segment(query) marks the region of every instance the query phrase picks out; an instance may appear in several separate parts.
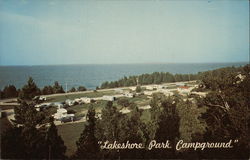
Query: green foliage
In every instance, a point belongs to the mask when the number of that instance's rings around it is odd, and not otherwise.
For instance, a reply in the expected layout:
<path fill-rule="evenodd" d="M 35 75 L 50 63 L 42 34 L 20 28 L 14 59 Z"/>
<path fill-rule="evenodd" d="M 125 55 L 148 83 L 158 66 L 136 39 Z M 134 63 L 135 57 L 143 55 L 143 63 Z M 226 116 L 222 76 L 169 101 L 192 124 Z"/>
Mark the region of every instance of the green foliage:
<path fill-rule="evenodd" d="M 77 90 L 76 91 L 75 87 L 73 87 L 68 91 L 71 92 L 76 92 Z"/>
<path fill-rule="evenodd" d="M 25 100 L 30 100 L 36 96 L 40 94 L 40 90 L 35 83 L 31 77 L 29 77 L 29 79 L 26 85 L 24 85 L 19 94 L 19 98 Z"/>
<path fill-rule="evenodd" d="M 171 82 L 186 81 L 199 79 L 199 75 L 197 74 L 178 74 L 174 75 L 168 72 L 155 72 L 151 74 L 144 74 L 137 76 L 133 76 L 125 77 L 116 81 L 107 82 L 107 81 L 101 84 L 101 88 L 112 88 L 119 87 L 132 86 L 136 86 L 137 84 L 137 78 L 140 85 L 155 84 L 157 84 Z"/>
<path fill-rule="evenodd" d="M 23 141 L 23 137 L 21 136 L 22 130 L 21 128 L 15 127 L 13 128 L 11 128 L 2 134 L 1 135 L 1 158 L 4 159 L 10 159 L 25 158 L 25 146 Z"/>
<path fill-rule="evenodd" d="M 99 157 L 99 148 L 98 141 L 95 135 L 96 130 L 96 126 L 95 109 L 94 111 L 93 107 L 90 107 L 87 114 L 87 121 L 85 125 L 84 129 L 79 139 L 76 143 L 77 147 L 77 150 L 75 155 L 74 158 L 87 159 L 95 159 Z"/>
<path fill-rule="evenodd" d="M 129 100 L 125 98 L 120 98 L 119 100 L 118 98 L 117 104 L 118 104 L 124 107 L 128 107 L 130 104 Z"/>
<path fill-rule="evenodd" d="M 143 90 L 142 89 L 141 86 L 137 86 L 136 88 L 136 92 L 139 93 Z"/>
<path fill-rule="evenodd" d="M 2 93 L 1 96 L 1 98 L 11 98 L 19 96 L 18 95 L 18 91 L 17 91 L 15 86 L 13 85 L 7 85 L 9 86 L 5 86 L 5 87 L 1 93 Z"/>
<path fill-rule="evenodd" d="M 77 90 L 80 91 L 86 91 L 87 90 L 86 87 L 83 86 L 79 86 Z"/>
<path fill-rule="evenodd" d="M 57 131 L 53 122 L 47 130 L 48 122 L 53 120 L 45 116 L 44 112 L 37 112 L 33 103 L 28 104 L 23 100 L 20 106 L 14 108 L 15 116 L 15 120 L 13 120 L 14 128 L 9 129 L 5 134 L 5 138 L 3 146 L 4 155 L 7 156 L 4 158 L 27 159 L 44 159 L 49 157 L 54 158 L 61 158 L 65 157 L 64 155 L 65 151 L 65 147 L 61 138 L 57 136 Z M 53 155 L 50 151 L 48 148 L 53 149 Z"/>
<path fill-rule="evenodd" d="M 206 123 L 205 122 L 201 120 L 202 113 L 206 112 L 202 108 L 198 108 L 198 106 L 190 101 L 185 101 L 187 102 L 181 101 L 177 104 L 176 108 L 178 112 L 179 118 L 180 116 L 180 124 L 179 129 L 180 135 L 180 139 L 184 140 L 186 142 L 193 142 L 201 140 L 200 138 L 199 140 L 199 135 L 203 135 L 205 131 L 206 125 Z"/>
<path fill-rule="evenodd" d="M 229 158 L 240 158 L 240 159 L 249 157 L 249 153 L 250 145 L 249 133 L 250 133 L 249 127 L 250 117 L 249 107 L 250 87 L 250 68 L 247 64 L 244 68 L 226 68 L 215 71 L 208 72 L 203 75 L 202 82 L 205 87 L 213 90 L 202 100 L 199 103 L 208 107 L 207 111 L 203 116 L 206 121 L 207 125 L 207 131 L 204 137 L 206 141 L 223 141 L 231 139 L 236 139 L 239 141 L 233 149 L 224 151 L 222 154 L 219 150 L 211 151 L 207 151 L 207 157 L 210 158 L 216 157 Z"/>
<path fill-rule="evenodd" d="M 60 85 L 58 81 L 55 81 L 53 88 L 53 93 L 65 93 L 65 91 L 64 91 L 62 86 Z"/>
<path fill-rule="evenodd" d="M 44 88 L 42 90 L 42 94 L 45 95 L 53 94 L 54 92 L 53 87 L 51 86 L 44 86 Z"/>
<path fill-rule="evenodd" d="M 52 122 L 51 120 L 50 125 L 46 134 L 45 140 L 46 142 L 47 155 L 47 159 L 62 159 L 66 158 L 65 156 L 66 148 L 62 139 L 61 136 L 58 135 L 58 132 L 56 127 L 53 121 Z"/>

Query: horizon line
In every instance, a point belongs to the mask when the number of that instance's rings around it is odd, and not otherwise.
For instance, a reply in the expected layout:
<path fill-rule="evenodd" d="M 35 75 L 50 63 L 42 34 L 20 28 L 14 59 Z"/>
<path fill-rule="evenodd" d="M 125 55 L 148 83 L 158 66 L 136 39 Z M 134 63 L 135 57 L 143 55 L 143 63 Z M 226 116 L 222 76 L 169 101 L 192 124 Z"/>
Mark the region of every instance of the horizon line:
<path fill-rule="evenodd" d="M 25 64 L 3 65 L 0 64 L 0 67 L 10 67 L 14 66 L 12 67 L 19 66 L 31 66 L 29 67 L 34 66 L 61 66 L 78 65 L 126 65 L 143 64 L 219 64 L 223 63 L 227 64 L 228 63 L 228 64 L 232 63 L 230 64 L 239 63 L 243 63 L 250 64 L 250 62 L 246 61 L 241 61 L 237 62 L 141 62 L 124 63 L 77 63 L 73 64 L 75 63 L 67 64 Z"/>

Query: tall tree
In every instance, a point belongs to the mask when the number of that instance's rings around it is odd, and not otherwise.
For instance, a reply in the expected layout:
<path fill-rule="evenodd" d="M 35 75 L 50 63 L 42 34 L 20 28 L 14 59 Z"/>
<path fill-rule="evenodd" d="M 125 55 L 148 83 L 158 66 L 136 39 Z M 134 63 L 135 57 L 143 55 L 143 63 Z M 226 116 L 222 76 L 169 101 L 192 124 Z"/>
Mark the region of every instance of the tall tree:
<path fill-rule="evenodd" d="M 3 91 L 3 94 L 4 98 L 11 98 L 19 96 L 18 95 L 18 93 L 15 86 L 13 85 L 8 85 L 7 87 L 6 85 Z"/>
<path fill-rule="evenodd" d="M 63 93 L 66 91 L 64 91 L 62 86 L 60 85 L 58 81 L 55 81 L 53 88 L 55 94 L 56 93 Z"/>
<path fill-rule="evenodd" d="M 86 114 L 87 120 L 84 130 L 83 131 L 80 136 L 79 140 L 76 142 L 77 148 L 74 159 L 75 158 L 86 159 L 97 159 L 99 156 L 99 148 L 98 141 L 95 135 L 96 129 L 96 122 L 95 111 L 92 106 L 91 106 L 88 111 L 87 116 Z"/>
<path fill-rule="evenodd" d="M 62 159 L 66 158 L 65 154 L 66 150 L 66 146 L 65 146 L 63 141 L 61 137 L 61 136 L 58 135 L 57 129 L 52 119 L 48 128 L 45 139 L 46 143 L 46 147 L 48 151 L 47 152 L 47 159 Z"/>
<path fill-rule="evenodd" d="M 19 98 L 22 99 L 26 100 L 30 100 L 36 96 L 40 94 L 40 90 L 35 83 L 32 78 L 33 77 L 29 77 L 29 79 L 26 85 L 24 85 L 19 94 Z"/>

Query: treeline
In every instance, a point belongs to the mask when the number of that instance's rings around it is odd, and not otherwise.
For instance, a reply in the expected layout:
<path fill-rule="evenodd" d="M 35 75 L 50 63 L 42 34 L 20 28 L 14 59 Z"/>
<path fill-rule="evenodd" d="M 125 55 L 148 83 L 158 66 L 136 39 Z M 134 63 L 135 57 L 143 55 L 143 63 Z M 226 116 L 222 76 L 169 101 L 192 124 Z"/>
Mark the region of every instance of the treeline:
<path fill-rule="evenodd" d="M 17 97 L 23 99 L 30 99 L 35 96 L 42 95 L 46 95 L 58 93 L 65 93 L 64 89 L 63 89 L 62 85 L 60 85 L 58 81 L 55 81 L 53 86 L 49 85 L 43 87 L 42 89 L 38 88 L 31 76 L 26 83 L 21 89 L 17 89 L 14 85 L 9 85 L 4 87 L 3 91 L 0 90 L 0 98 L 15 98 Z M 77 88 L 73 87 L 68 91 L 71 92 L 81 91 L 85 91 L 87 90 L 84 86 L 80 86 L 76 89 Z"/>
<path fill-rule="evenodd" d="M 202 76 L 207 75 L 213 71 L 207 71 L 205 72 L 199 72 L 196 74 L 172 74 L 168 72 L 156 72 L 149 74 L 144 74 L 137 76 L 131 76 L 127 77 L 125 76 L 122 78 L 116 81 L 111 81 L 109 82 L 107 81 L 101 84 L 100 88 L 104 89 L 105 88 L 110 88 L 123 87 L 139 85 L 158 84 L 164 83 L 179 82 L 185 81 L 200 80 L 202 79 Z M 227 67 L 225 68 L 224 68 L 213 70 L 214 73 L 218 74 L 222 71 L 221 70 L 229 71 L 233 70 L 234 71 L 238 71 L 243 67 L 237 67 L 239 68 L 233 67 Z"/>
<path fill-rule="evenodd" d="M 155 72 L 151 74 L 144 74 L 137 76 L 132 76 L 126 77 L 126 76 L 116 81 L 107 82 L 109 81 L 107 81 L 101 84 L 101 89 L 108 88 L 124 87 L 129 86 L 134 86 L 138 84 L 141 85 L 154 84 L 158 84 L 172 82 L 179 82 L 184 81 L 195 80 L 199 79 L 199 74 L 172 74 L 168 72 Z"/>

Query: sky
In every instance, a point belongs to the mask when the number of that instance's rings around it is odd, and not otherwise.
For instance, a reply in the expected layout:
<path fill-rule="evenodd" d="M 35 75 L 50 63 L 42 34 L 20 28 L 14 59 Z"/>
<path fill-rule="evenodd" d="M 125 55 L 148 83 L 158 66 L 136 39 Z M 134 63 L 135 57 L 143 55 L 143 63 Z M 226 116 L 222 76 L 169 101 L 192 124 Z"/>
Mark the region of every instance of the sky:
<path fill-rule="evenodd" d="M 117 0 L 96 0 L 0 0 L 0 65 L 43 65 L 66 64 L 109 64 L 132 63 L 199 63 L 222 62 L 247 62 L 249 59 L 249 4 L 248 0 L 178 0 Z"/>

